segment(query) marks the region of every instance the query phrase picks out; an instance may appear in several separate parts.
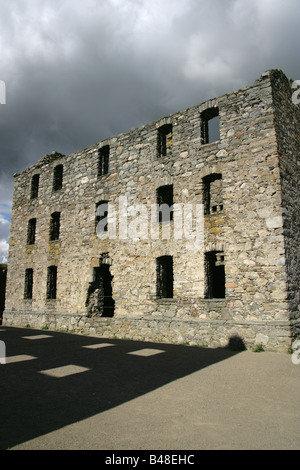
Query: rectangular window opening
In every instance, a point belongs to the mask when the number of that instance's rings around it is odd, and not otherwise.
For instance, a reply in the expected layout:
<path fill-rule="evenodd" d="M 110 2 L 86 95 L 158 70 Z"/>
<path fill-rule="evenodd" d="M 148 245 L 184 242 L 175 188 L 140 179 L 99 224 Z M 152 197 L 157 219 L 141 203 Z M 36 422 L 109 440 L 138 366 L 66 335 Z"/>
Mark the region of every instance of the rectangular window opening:
<path fill-rule="evenodd" d="M 170 155 L 172 148 L 172 124 L 165 124 L 158 129 L 157 140 L 158 156 L 161 157 Z"/>
<path fill-rule="evenodd" d="M 216 214 L 223 211 L 223 193 L 222 174 L 212 174 L 203 178 L 203 194 L 204 214 L 207 215 L 212 214 Z"/>
<path fill-rule="evenodd" d="M 157 298 L 173 298 L 173 256 L 162 256 L 157 258 L 156 262 L 157 276 Z"/>
<path fill-rule="evenodd" d="M 60 231 L 60 212 L 55 212 L 51 214 L 50 229 L 50 241 L 54 241 L 59 239 Z"/>
<path fill-rule="evenodd" d="M 35 174 L 32 178 L 31 183 L 31 187 L 30 198 L 33 199 L 38 197 L 39 185 L 39 180 L 40 176 L 39 174 Z"/>
<path fill-rule="evenodd" d="M 108 145 L 107 145 L 99 149 L 98 164 L 98 177 L 100 177 L 109 173 L 109 161 L 110 149 Z"/>
<path fill-rule="evenodd" d="M 50 266 L 49 268 L 48 266 L 47 279 L 47 299 L 56 299 L 57 291 L 57 266 Z"/>
<path fill-rule="evenodd" d="M 158 188 L 157 191 L 158 218 L 158 221 L 161 223 L 169 222 L 173 220 L 173 185 L 166 185 Z"/>
<path fill-rule="evenodd" d="M 33 289 L 33 269 L 29 268 L 30 269 L 26 269 L 25 274 L 25 280 L 24 295 L 24 299 L 32 299 Z"/>
<path fill-rule="evenodd" d="M 56 191 L 62 188 L 63 176 L 63 165 L 61 164 L 59 165 L 58 165 L 54 168 L 53 179 L 53 190 Z"/>
<path fill-rule="evenodd" d="M 213 251 L 205 254 L 206 285 L 206 298 L 225 298 L 225 271 L 224 252 Z"/>
<path fill-rule="evenodd" d="M 27 241 L 28 246 L 29 245 L 34 245 L 35 243 L 36 225 L 36 218 L 32 218 L 34 219 L 30 219 L 28 223 Z"/>
<path fill-rule="evenodd" d="M 108 201 L 100 201 L 100 202 L 96 204 L 96 217 L 95 221 L 96 227 L 96 234 L 99 235 L 102 233 L 106 233 L 108 230 L 108 220 L 107 222 L 108 216 Z"/>
<path fill-rule="evenodd" d="M 201 119 L 201 143 L 206 144 L 214 142 L 220 140 L 220 130 L 219 109 L 216 107 L 212 107 L 202 112 L 200 117 Z"/>

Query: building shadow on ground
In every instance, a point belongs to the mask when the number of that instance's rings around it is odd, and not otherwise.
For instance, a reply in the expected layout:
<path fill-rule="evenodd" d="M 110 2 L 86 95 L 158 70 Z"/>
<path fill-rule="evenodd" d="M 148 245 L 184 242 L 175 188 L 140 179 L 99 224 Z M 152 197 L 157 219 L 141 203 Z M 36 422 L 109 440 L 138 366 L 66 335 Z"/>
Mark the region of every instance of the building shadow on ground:
<path fill-rule="evenodd" d="M 97 414 L 131 400 L 199 370 L 229 358 L 245 349 L 241 339 L 233 338 L 227 348 L 212 349 L 201 347 L 100 338 L 56 332 L 1 326 L 0 338 L 6 345 L 6 364 L 0 364 L 0 449 L 4 450 Z"/>

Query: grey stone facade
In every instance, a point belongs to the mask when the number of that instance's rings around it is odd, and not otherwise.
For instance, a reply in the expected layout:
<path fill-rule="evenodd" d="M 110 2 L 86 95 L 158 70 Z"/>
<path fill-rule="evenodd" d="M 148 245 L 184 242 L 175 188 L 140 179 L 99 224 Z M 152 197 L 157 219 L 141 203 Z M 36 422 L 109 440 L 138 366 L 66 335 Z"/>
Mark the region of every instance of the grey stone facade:
<path fill-rule="evenodd" d="M 287 350 L 299 329 L 299 226 L 300 222 L 299 165 L 299 107 L 292 102 L 292 83 L 279 69 L 266 72 L 251 86 L 219 97 L 128 132 L 123 133 L 68 156 L 54 152 L 15 177 L 4 322 L 8 325 L 43 327 L 112 336 L 168 342 L 184 342 L 215 347 L 227 345 L 231 337 L 239 336 L 249 348 L 259 343 L 269 350 Z M 195 207 L 203 208 L 201 237 L 189 238 L 184 231 L 189 222 L 179 215 L 187 214 L 195 221 Z M 151 215 L 156 204 L 174 204 L 172 214 L 167 214 L 168 221 Z M 219 130 L 214 139 L 207 134 L 219 117 Z"/>

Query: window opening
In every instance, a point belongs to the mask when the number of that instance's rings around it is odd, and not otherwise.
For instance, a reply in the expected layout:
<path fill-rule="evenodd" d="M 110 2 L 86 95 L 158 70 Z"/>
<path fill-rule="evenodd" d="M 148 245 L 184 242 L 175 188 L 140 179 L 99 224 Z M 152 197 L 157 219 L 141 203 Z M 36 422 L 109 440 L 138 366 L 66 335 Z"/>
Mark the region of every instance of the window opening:
<path fill-rule="evenodd" d="M 60 212 L 55 212 L 51 214 L 50 229 L 50 241 L 58 240 L 59 239 L 60 231 Z"/>
<path fill-rule="evenodd" d="M 98 166 L 98 177 L 100 177 L 109 173 L 109 161 L 110 149 L 108 145 L 99 149 Z"/>
<path fill-rule="evenodd" d="M 61 164 L 59 165 L 58 165 L 54 168 L 53 181 L 53 190 L 56 191 L 62 188 L 63 176 L 63 165 Z"/>
<path fill-rule="evenodd" d="M 33 269 L 29 268 L 30 269 L 26 269 L 25 274 L 25 278 L 24 297 L 26 299 L 32 299 L 33 287 Z"/>
<path fill-rule="evenodd" d="M 31 182 L 31 189 L 30 198 L 33 199 L 38 197 L 39 183 L 39 179 L 40 175 L 38 174 L 36 174 L 32 177 Z"/>
<path fill-rule="evenodd" d="M 157 191 L 158 218 L 159 223 L 169 222 L 173 220 L 173 185 L 166 185 L 158 188 Z"/>
<path fill-rule="evenodd" d="M 163 256 L 156 259 L 157 268 L 157 298 L 173 298 L 173 256 Z"/>
<path fill-rule="evenodd" d="M 102 233 L 106 233 L 108 230 L 108 220 L 107 222 L 108 214 L 108 201 L 100 201 L 100 202 L 96 204 L 96 221 L 95 219 L 96 225 L 96 234 L 99 235 Z"/>
<path fill-rule="evenodd" d="M 225 271 L 224 252 L 213 251 L 205 254 L 206 281 L 206 298 L 225 298 Z"/>
<path fill-rule="evenodd" d="M 201 113 L 201 143 L 206 144 L 214 142 L 220 140 L 220 131 L 219 110 L 217 107 L 213 107 L 206 110 Z"/>
<path fill-rule="evenodd" d="M 172 145 L 172 124 L 166 124 L 158 128 L 157 140 L 158 154 L 159 157 L 166 156 L 170 154 L 171 153 Z"/>
<path fill-rule="evenodd" d="M 32 218 L 34 219 L 30 219 L 28 223 L 27 241 L 28 246 L 29 245 L 31 245 L 35 244 L 36 225 L 36 218 Z"/>
<path fill-rule="evenodd" d="M 50 266 L 49 268 L 48 266 L 47 279 L 47 299 L 56 299 L 57 289 L 57 266 Z"/>
<path fill-rule="evenodd" d="M 212 174 L 203 178 L 203 187 L 204 195 L 203 193 L 204 211 L 205 215 L 217 213 L 223 211 L 223 193 L 222 174 Z"/>

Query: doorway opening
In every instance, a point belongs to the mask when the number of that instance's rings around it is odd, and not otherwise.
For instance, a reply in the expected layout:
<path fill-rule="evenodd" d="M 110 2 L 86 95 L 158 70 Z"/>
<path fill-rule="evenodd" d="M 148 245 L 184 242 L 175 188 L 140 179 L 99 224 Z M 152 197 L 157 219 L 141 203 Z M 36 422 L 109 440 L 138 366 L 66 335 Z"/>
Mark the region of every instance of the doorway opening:
<path fill-rule="evenodd" d="M 107 264 L 103 264 L 96 268 L 95 266 L 93 276 L 94 280 L 91 284 L 89 289 L 88 294 L 86 305 L 88 309 L 89 316 L 113 317 L 114 313 L 115 302 L 112 295 L 112 281 L 113 277 L 110 272 L 110 266 Z"/>

